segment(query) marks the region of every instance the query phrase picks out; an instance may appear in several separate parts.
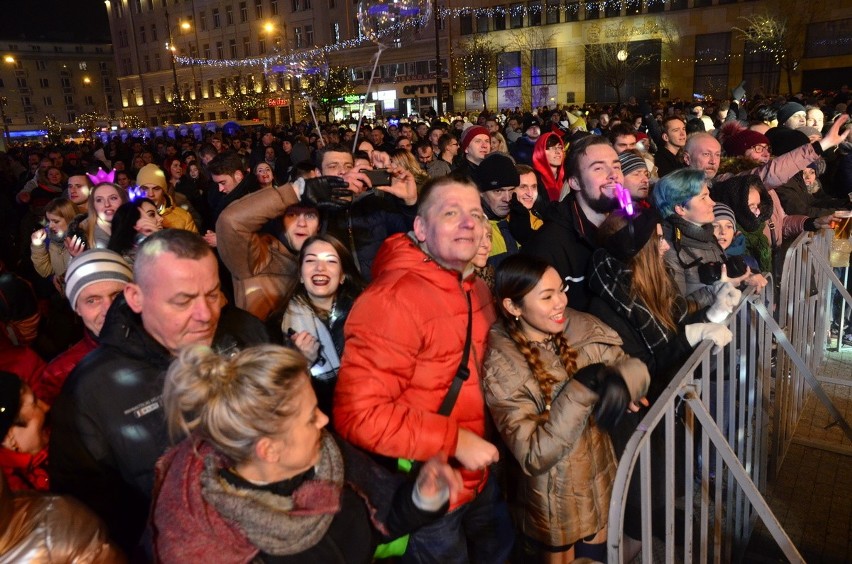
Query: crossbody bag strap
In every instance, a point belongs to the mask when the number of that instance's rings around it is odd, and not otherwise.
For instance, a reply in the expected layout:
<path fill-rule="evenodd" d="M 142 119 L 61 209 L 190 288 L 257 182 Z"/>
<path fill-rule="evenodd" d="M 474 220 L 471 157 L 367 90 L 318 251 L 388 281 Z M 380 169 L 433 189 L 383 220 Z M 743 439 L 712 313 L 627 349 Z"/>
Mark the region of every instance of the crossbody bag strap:
<path fill-rule="evenodd" d="M 437 413 L 440 415 L 449 416 L 453 409 L 456 402 L 462 386 L 468 379 L 470 375 L 470 371 L 468 367 L 472 336 L 472 309 L 470 292 L 468 290 L 466 297 L 468 311 L 467 322 L 467 329 L 464 347 L 462 357 L 451 385 Z"/>

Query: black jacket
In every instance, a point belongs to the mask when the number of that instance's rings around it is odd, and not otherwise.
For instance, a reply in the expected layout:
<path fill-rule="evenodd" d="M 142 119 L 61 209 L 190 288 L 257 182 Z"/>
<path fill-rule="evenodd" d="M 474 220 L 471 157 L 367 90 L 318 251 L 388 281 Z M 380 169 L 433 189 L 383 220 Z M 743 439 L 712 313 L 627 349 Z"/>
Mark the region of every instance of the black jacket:
<path fill-rule="evenodd" d="M 144 330 L 140 316 L 130 309 L 121 295 L 110 308 L 100 335 L 100 346 L 84 358 L 70 374 L 51 411 L 52 421 L 50 479 L 54 492 L 72 494 L 93 509 L 109 526 L 112 537 L 130 553 L 138 542 L 147 520 L 154 477 L 154 464 L 170 444 L 167 433 L 161 399 L 165 375 L 172 358 L 169 352 Z M 223 309 L 213 347 L 228 355 L 240 348 L 269 341 L 265 329 L 259 321 L 246 312 L 233 307 Z"/>
<path fill-rule="evenodd" d="M 572 192 L 560 202 L 549 207 L 542 227 L 533 234 L 529 241 L 522 248 L 520 252 L 544 259 L 555 268 L 568 287 L 569 306 L 582 312 L 586 309 L 589 297 L 586 286 L 585 277 L 591 255 L 596 248 L 594 239 L 597 228 L 584 215 Z"/>
<path fill-rule="evenodd" d="M 332 214 L 327 220 L 326 231 L 343 242 L 352 253 L 362 277 L 369 282 L 372 278 L 372 264 L 383 242 L 390 236 L 397 233 L 406 233 L 412 230 L 417 206 L 408 206 L 399 197 L 383 192 L 370 192 L 357 197 L 349 208 Z"/>

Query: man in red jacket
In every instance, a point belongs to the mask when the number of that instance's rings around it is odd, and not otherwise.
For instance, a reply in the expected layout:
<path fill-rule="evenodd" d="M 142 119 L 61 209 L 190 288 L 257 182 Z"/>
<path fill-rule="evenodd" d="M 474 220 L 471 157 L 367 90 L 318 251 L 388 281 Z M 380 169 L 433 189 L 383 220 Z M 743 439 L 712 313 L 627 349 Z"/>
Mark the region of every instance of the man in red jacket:
<path fill-rule="evenodd" d="M 412 534 L 402 562 L 505 562 L 512 548 L 513 535 L 507 509 L 493 479 L 489 479 L 488 466 L 499 459 L 497 448 L 485 439 L 486 415 L 480 384 L 481 365 L 489 329 L 495 317 L 491 294 L 483 282 L 475 276 L 470 262 L 476 253 L 486 225 L 479 192 L 474 184 L 446 177 L 429 182 L 421 192 L 413 233 L 393 235 L 386 240 L 373 263 L 374 281 L 355 303 L 345 327 L 346 346 L 335 393 L 334 416 L 338 433 L 357 446 L 386 457 L 424 461 L 437 454 L 448 456 L 461 471 L 465 488 L 446 516 Z M 453 408 L 447 416 L 438 413 L 462 362 L 469 321 L 471 338 L 467 363 L 469 378 L 461 385 Z"/>

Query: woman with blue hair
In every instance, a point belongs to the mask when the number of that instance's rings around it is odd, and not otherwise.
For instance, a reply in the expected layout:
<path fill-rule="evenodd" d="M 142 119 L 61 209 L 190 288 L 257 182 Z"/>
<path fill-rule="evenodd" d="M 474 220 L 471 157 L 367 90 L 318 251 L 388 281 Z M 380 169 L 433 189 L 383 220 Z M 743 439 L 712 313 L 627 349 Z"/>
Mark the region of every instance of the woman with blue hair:
<path fill-rule="evenodd" d="M 712 223 L 714 219 L 714 203 L 710 196 L 708 184 L 703 171 L 690 169 L 680 169 L 662 178 L 655 187 L 653 194 L 653 203 L 664 219 L 663 226 L 664 236 L 671 248 L 664 255 L 665 262 L 673 277 L 679 293 L 698 308 L 708 307 L 714 303 L 717 289 L 714 283 L 720 280 L 729 281 L 735 286 L 739 284 L 741 278 L 729 279 L 728 275 L 739 276 L 747 273 L 726 273 L 724 252 L 715 237 Z"/>

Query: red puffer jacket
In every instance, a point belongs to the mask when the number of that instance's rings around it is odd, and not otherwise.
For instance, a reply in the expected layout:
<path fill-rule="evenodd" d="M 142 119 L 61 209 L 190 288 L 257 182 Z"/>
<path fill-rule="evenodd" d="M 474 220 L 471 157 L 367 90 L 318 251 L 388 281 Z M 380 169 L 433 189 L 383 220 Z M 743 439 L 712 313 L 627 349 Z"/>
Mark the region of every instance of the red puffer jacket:
<path fill-rule="evenodd" d="M 441 451 L 451 457 L 455 452 L 459 426 L 484 437 L 486 416 L 481 388 L 481 369 L 489 328 L 495 319 L 492 296 L 484 283 L 471 274 L 466 276 L 439 266 L 406 233 L 388 237 L 380 250 L 373 265 L 374 279 L 370 287 L 356 300 L 345 327 L 345 349 L 334 399 L 335 429 L 348 441 L 369 451 L 393 458 L 407 458 L 424 461 Z M 462 355 L 467 327 L 466 291 L 470 291 L 473 316 L 472 341 L 469 363 L 470 377 L 463 386 L 450 417 L 436 414 L 453 380 Z M 465 489 L 456 505 L 470 501 L 487 479 L 487 469 L 473 472 L 462 469 Z"/>
<path fill-rule="evenodd" d="M 86 355 L 97 347 L 98 343 L 88 330 L 84 330 L 84 338 L 50 362 L 30 384 L 36 397 L 51 406 L 59 394 L 65 381 L 72 370 Z"/>

